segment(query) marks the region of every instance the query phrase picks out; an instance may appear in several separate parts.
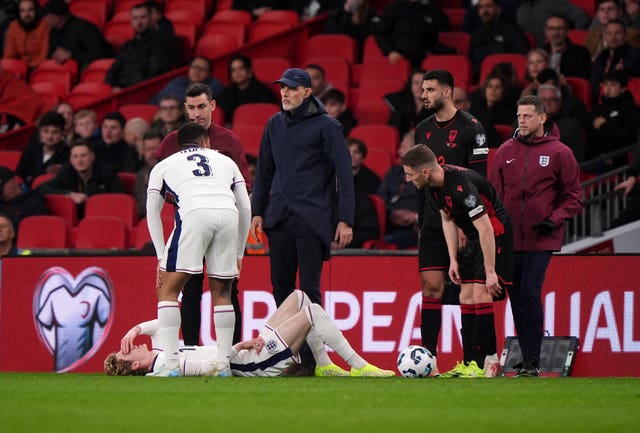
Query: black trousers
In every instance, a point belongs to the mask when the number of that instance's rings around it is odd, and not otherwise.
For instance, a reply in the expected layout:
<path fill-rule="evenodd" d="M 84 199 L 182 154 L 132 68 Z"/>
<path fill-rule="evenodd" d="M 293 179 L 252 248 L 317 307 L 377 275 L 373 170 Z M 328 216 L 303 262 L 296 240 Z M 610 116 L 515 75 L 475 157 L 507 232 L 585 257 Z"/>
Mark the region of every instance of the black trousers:
<path fill-rule="evenodd" d="M 185 345 L 200 345 L 201 309 L 201 300 L 203 292 L 204 273 L 192 275 L 184 286 L 182 294 L 181 313 L 181 326 L 183 338 Z M 232 283 L 231 296 L 231 301 L 234 308 L 235 316 L 235 323 L 233 339 L 233 344 L 237 343 L 241 341 L 242 316 L 238 296 L 238 279 L 234 279 Z"/>
<path fill-rule="evenodd" d="M 546 271 L 552 255 L 551 251 L 533 251 L 529 252 L 514 252 L 514 272 L 513 285 L 508 288 L 514 322 L 518 336 L 519 343 L 523 357 L 523 361 L 531 363 L 538 367 L 540 359 L 540 351 L 544 330 L 544 320 L 541 293 Z"/>
<path fill-rule="evenodd" d="M 296 289 L 296 276 L 299 270 L 300 290 L 304 291 L 313 303 L 322 304 L 320 284 L 323 262 L 328 256 L 328 250 L 319 237 L 305 221 L 295 214 L 291 214 L 285 221 L 275 227 L 268 230 L 267 235 L 269 240 L 271 281 L 276 305 L 280 306 L 284 300 Z M 299 352 L 304 365 L 316 365 L 312 354 L 306 342 Z"/>

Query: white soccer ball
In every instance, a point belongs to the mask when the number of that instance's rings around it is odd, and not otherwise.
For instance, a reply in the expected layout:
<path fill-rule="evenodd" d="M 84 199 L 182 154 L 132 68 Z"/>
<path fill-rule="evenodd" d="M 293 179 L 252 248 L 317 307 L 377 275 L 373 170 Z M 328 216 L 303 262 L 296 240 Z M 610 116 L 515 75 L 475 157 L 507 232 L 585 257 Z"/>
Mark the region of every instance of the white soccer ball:
<path fill-rule="evenodd" d="M 413 345 L 406 348 L 399 353 L 397 360 L 397 366 L 398 370 L 403 377 L 412 378 L 420 378 L 429 376 L 433 369 L 434 365 L 434 360 L 432 355 L 429 350 L 421 346 Z"/>

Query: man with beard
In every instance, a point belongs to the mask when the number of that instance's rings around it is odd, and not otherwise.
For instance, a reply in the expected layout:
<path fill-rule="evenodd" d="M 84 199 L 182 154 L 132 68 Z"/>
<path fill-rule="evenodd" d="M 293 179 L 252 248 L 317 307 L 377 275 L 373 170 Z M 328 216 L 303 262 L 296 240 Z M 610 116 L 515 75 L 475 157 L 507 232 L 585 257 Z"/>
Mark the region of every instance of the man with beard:
<path fill-rule="evenodd" d="M 21 0 L 18 5 L 19 9 L 19 17 L 9 25 L 6 33 L 3 58 L 8 59 L 19 59 L 24 60 L 31 69 L 35 68 L 46 59 L 49 39 L 49 32 L 44 21 L 37 15 L 37 4 L 35 0 Z"/>
<path fill-rule="evenodd" d="M 439 164 L 451 164 L 473 169 L 485 177 L 488 149 L 485 130 L 475 117 L 456 108 L 453 101 L 454 80 L 450 72 L 443 70 L 430 70 L 423 76 L 422 97 L 426 108 L 435 113 L 416 126 L 415 139 L 416 144 L 426 144 L 435 154 Z M 423 189 L 418 192 L 419 225 L 420 229 L 419 248 L 419 268 L 423 298 L 421 314 L 421 323 L 422 345 L 431 351 L 435 358 L 437 352 L 437 343 L 441 325 L 442 299 L 445 287 L 445 277 L 450 265 L 448 251 L 439 210 L 432 196 L 427 190 Z M 493 306 L 490 298 L 478 304 L 467 299 L 462 306 L 462 323 L 463 343 L 466 335 L 471 338 L 476 331 L 476 321 L 485 327 L 477 333 L 490 333 L 490 346 L 485 349 L 488 355 L 487 362 L 479 361 L 473 374 L 477 375 L 484 369 L 482 373 L 492 376 L 497 375 L 499 365 L 495 348 L 495 335 Z M 454 373 L 459 376 L 469 365 L 461 363 L 456 366 Z M 463 251 L 466 245 L 466 238 L 460 234 L 460 250 Z"/>

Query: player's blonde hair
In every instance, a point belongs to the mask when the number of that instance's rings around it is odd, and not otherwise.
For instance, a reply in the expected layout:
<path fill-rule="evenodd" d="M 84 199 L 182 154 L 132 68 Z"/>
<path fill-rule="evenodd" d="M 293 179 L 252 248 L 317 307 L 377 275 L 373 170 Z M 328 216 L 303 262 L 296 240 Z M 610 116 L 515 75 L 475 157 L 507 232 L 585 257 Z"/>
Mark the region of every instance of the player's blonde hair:
<path fill-rule="evenodd" d="M 118 359 L 116 352 L 111 352 L 107 357 L 104 362 L 104 370 L 106 375 L 111 376 L 137 376 L 144 375 L 148 372 L 144 369 L 132 369 L 132 362 L 127 360 Z"/>

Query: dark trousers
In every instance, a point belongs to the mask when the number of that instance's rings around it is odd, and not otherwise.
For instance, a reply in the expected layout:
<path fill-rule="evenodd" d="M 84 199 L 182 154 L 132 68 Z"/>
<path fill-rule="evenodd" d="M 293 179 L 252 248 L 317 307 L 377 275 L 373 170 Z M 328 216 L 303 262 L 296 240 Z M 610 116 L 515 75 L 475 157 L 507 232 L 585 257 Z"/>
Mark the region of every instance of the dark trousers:
<path fill-rule="evenodd" d="M 201 309 L 201 300 L 203 292 L 204 273 L 192 275 L 184 286 L 182 294 L 181 311 L 181 327 L 183 338 L 185 345 L 200 345 Z M 235 323 L 233 339 L 233 345 L 241 341 L 242 318 L 238 296 L 238 279 L 234 279 L 232 283 L 231 296 L 231 301 L 234 308 L 235 316 Z"/>
<path fill-rule="evenodd" d="M 322 271 L 323 260 L 326 249 L 321 240 L 308 224 L 295 214 L 291 214 L 285 221 L 268 231 L 270 254 L 270 267 L 274 298 L 277 306 L 281 305 L 284 300 L 296 289 L 296 276 L 299 270 L 300 289 L 305 292 L 313 303 L 322 304 L 320 289 L 320 279 Z"/>
<path fill-rule="evenodd" d="M 321 240 L 308 224 L 295 214 L 291 214 L 285 221 L 275 227 L 268 230 L 267 235 L 269 240 L 271 281 L 276 305 L 280 306 L 284 300 L 296 289 L 296 275 L 299 270 L 300 289 L 307 294 L 313 303 L 322 304 L 320 289 L 320 280 L 324 258 L 327 251 Z M 307 365 L 314 365 L 315 361 L 307 344 L 305 342 L 300 351 L 302 362 Z"/>
<path fill-rule="evenodd" d="M 552 255 L 551 251 L 533 251 L 529 252 L 514 252 L 514 272 L 513 285 L 508 288 L 514 322 L 518 336 L 519 343 L 523 357 L 523 361 L 531 363 L 537 367 L 539 364 L 544 322 L 541 293 L 546 271 Z"/>

